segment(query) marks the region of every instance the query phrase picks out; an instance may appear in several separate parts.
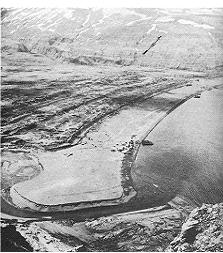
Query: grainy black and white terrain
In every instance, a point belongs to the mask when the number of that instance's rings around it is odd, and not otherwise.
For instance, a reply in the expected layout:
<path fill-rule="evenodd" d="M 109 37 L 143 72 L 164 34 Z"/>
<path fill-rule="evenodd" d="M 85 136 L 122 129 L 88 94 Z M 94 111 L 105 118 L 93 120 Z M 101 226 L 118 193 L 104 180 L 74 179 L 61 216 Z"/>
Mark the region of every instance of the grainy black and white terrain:
<path fill-rule="evenodd" d="M 223 251 L 222 215 L 223 187 L 223 134 L 222 130 L 223 90 L 223 9 L 93 9 L 12 9 L 1 8 L 1 170 L 2 251 L 196 251 Z"/>

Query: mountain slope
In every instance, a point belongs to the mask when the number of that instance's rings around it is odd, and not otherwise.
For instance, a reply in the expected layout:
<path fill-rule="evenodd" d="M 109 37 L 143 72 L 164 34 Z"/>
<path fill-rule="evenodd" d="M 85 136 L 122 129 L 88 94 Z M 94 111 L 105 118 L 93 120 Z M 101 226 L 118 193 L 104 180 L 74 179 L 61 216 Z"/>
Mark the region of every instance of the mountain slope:
<path fill-rule="evenodd" d="M 2 48 L 3 53 L 11 52 L 21 50 L 27 50 L 33 53 L 39 53 L 60 61 L 89 65 L 98 64 L 108 64 L 129 65 L 134 64 L 153 67 L 157 67 L 200 70 L 212 69 L 223 65 L 223 9 L 217 9 L 212 10 L 208 9 L 192 10 L 186 9 L 180 10 L 170 9 L 166 10 L 158 9 L 40 9 L 36 8 L 34 9 L 15 9 L 3 10 L 2 21 Z M 141 54 L 148 48 L 150 48 L 145 55 Z M 156 40 L 160 36 L 159 42 Z"/>

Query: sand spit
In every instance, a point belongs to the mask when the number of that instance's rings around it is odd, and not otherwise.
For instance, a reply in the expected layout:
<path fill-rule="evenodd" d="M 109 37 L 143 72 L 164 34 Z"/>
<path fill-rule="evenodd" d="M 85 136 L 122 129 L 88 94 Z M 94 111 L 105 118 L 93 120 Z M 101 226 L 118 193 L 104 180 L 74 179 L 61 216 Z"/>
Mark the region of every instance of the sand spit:
<path fill-rule="evenodd" d="M 204 80 L 197 85 L 189 86 L 169 91 L 156 95 L 149 99 L 138 103 L 133 106 L 124 108 L 118 113 L 112 117 L 105 118 L 102 122 L 91 129 L 82 141 L 82 145 L 56 152 L 40 153 L 38 158 L 44 169 L 45 170 L 36 177 L 30 180 L 16 184 L 10 190 L 12 202 L 21 208 L 28 208 L 40 211 L 58 211 L 73 210 L 88 207 L 110 205 L 116 205 L 127 202 L 135 195 L 134 185 L 132 185 L 130 170 L 139 146 L 141 142 L 156 125 L 162 119 L 175 107 L 206 88 L 216 84 L 216 80 L 212 81 L 208 80 Z"/>

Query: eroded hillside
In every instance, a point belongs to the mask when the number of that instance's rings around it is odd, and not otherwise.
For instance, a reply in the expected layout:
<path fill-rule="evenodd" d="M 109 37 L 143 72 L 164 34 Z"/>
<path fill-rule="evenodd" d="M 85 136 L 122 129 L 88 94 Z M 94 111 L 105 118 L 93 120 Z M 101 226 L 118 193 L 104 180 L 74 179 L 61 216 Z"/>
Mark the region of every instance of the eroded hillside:
<path fill-rule="evenodd" d="M 222 66 L 223 57 L 222 54 L 222 30 L 223 22 L 221 9 L 205 9 L 195 10 L 185 9 L 181 10 L 171 9 L 165 10 L 159 9 L 55 9 L 17 9 L 3 10 L 2 37 L 2 53 L 18 51 L 35 53 L 39 53 L 60 61 L 77 64 L 92 65 L 96 64 L 137 65 L 156 67 L 167 67 L 182 69 L 204 70 L 218 68 Z M 141 54 L 150 47 L 150 49 L 145 55 Z M 158 42 L 156 38 L 160 38 Z"/>

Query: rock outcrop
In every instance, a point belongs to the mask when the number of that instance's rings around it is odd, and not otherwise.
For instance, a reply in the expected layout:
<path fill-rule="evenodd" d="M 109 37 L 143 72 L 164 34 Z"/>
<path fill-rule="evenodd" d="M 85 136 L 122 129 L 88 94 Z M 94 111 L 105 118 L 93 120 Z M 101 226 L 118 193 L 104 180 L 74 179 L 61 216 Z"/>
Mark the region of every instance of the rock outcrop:
<path fill-rule="evenodd" d="M 186 213 L 170 207 L 166 206 L 116 215 L 85 221 L 86 222 L 76 223 L 71 220 L 51 221 L 47 221 L 10 225 L 2 223 L 2 239 L 5 244 L 1 246 L 3 251 L 5 247 L 12 249 L 21 249 L 24 251 L 67 251 L 71 252 L 80 251 L 147 251 L 164 251 L 179 252 L 198 251 L 203 252 L 209 251 L 214 252 L 223 250 L 223 203 L 219 204 L 204 204 L 199 208 L 195 208 L 184 223 Z"/>
<path fill-rule="evenodd" d="M 166 251 L 175 251 L 173 252 L 179 251 L 183 252 L 184 251 L 197 251 L 204 252 L 210 251 L 219 252 L 223 251 L 223 203 L 213 205 L 209 204 L 203 204 L 202 207 L 194 209 L 189 216 L 189 217 L 183 225 L 180 234 L 172 241 Z"/>
<path fill-rule="evenodd" d="M 36 222 L 30 224 L 28 223 L 13 225 L 2 225 L 2 232 L 1 238 L 2 240 L 1 251 L 18 251 L 33 252 L 31 251 L 38 252 L 76 252 L 83 245 L 74 246 L 76 245 L 68 245 L 59 239 L 40 228 Z"/>

